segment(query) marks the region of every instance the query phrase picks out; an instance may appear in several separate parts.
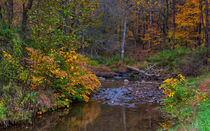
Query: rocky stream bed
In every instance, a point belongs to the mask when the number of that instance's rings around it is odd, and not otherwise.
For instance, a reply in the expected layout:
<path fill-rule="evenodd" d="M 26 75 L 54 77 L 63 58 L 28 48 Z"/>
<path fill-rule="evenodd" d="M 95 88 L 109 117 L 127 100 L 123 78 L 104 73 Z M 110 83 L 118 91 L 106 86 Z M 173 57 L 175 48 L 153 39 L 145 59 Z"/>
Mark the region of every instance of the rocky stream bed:
<path fill-rule="evenodd" d="M 158 90 L 158 86 L 161 84 L 159 82 L 155 82 L 155 81 L 150 82 L 128 81 L 127 79 L 125 80 L 117 80 L 118 85 L 115 84 L 113 89 L 112 85 L 113 86 L 112 84 L 114 80 L 106 80 L 103 85 L 96 94 L 94 94 L 91 98 L 104 104 L 113 105 L 117 105 L 131 107 L 135 107 L 135 105 L 141 104 L 145 104 L 160 103 L 163 96 L 163 95 L 159 89 Z"/>
<path fill-rule="evenodd" d="M 115 105 L 131 107 L 135 107 L 135 105 L 141 104 L 145 104 L 160 103 L 163 96 L 162 91 L 158 89 L 161 83 L 164 79 L 161 75 L 148 73 L 147 71 L 136 68 L 135 67 L 127 66 L 127 70 L 123 71 L 110 72 L 110 71 L 106 72 L 106 71 L 95 74 L 99 77 L 99 80 L 103 83 L 102 86 L 97 93 L 92 96 L 92 99 L 94 99 L 97 101 L 103 103 L 101 104 Z M 112 84 L 115 83 L 114 85 Z"/>

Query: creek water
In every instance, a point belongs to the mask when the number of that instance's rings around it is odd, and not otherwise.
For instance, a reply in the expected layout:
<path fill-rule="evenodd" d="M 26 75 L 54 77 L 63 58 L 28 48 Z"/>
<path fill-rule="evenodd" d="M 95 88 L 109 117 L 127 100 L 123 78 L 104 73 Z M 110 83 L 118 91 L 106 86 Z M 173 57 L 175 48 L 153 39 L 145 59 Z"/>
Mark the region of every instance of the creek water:
<path fill-rule="evenodd" d="M 109 101 L 111 99 L 104 98 L 103 103 L 102 100 L 98 101 L 98 97 L 94 97 L 87 103 L 73 104 L 71 110 L 61 110 L 54 112 L 50 112 L 38 117 L 34 118 L 33 125 L 29 126 L 7 128 L 6 130 L 11 131 L 25 131 L 29 130 L 46 131 L 154 131 L 159 129 L 162 121 L 161 113 L 158 110 L 159 104 L 155 103 L 156 102 L 150 103 L 136 103 L 128 102 L 134 106 L 129 106 L 128 104 L 111 104 L 105 101 Z M 123 81 L 115 80 L 107 81 L 102 82 L 102 87 L 100 88 L 104 90 L 113 88 L 117 89 L 118 88 L 142 88 L 146 86 L 151 87 L 155 86 L 154 83 L 148 83 L 144 86 L 143 83 L 133 82 L 128 83 Z M 117 101 L 117 103 L 122 103 L 125 101 Z M 100 93 L 95 95 L 100 97 Z M 151 95 L 151 100 L 153 97 Z M 111 102 L 115 103 L 115 101 Z"/>

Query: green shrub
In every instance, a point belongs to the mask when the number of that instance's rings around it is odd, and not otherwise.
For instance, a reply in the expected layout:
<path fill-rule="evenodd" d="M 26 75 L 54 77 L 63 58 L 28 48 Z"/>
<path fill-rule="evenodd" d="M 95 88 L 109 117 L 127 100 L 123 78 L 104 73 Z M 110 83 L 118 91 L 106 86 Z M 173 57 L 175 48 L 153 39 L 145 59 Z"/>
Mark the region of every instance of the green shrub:
<path fill-rule="evenodd" d="M 189 49 L 185 48 L 178 48 L 174 50 L 167 50 L 163 52 L 159 52 L 159 53 L 155 55 L 150 57 L 147 60 L 149 65 L 150 64 L 158 66 L 168 67 L 168 70 L 172 71 L 175 70 L 182 73 L 183 75 L 188 76 L 197 76 L 203 72 L 201 71 L 208 71 L 209 67 L 209 66 L 207 63 L 207 48 L 199 48 L 195 50 L 191 51 Z"/>
<path fill-rule="evenodd" d="M 90 60 L 88 63 L 89 66 L 98 66 L 99 64 L 99 62 L 95 60 Z"/>
<path fill-rule="evenodd" d="M 174 50 L 168 50 L 161 52 L 160 52 L 157 54 L 153 56 L 148 58 L 147 61 L 151 64 L 153 64 L 159 66 L 169 66 L 170 69 L 174 67 L 175 67 L 177 60 L 178 59 L 183 56 L 189 54 L 190 54 L 190 50 L 186 48 L 178 48 Z"/>
<path fill-rule="evenodd" d="M 187 81 L 181 74 L 176 77 L 178 78 L 170 78 L 164 81 L 162 85 L 158 88 L 163 89 L 163 93 L 165 94 L 165 98 L 163 99 L 164 103 L 164 105 L 162 109 L 166 112 L 174 115 L 179 117 L 177 118 L 181 121 L 183 120 L 191 114 L 191 109 L 189 109 L 189 106 L 192 105 L 193 101 L 205 101 L 206 99 L 206 94 L 201 92 L 198 92 L 198 90 L 190 88 Z"/>
<path fill-rule="evenodd" d="M 119 63 L 120 61 L 121 63 L 121 58 L 119 55 L 112 57 L 98 57 L 93 59 L 99 63 L 99 64 L 107 66 L 115 65 Z M 128 57 L 125 57 L 124 59 L 124 63 L 127 65 L 135 65 L 137 63 L 136 59 Z"/>
<path fill-rule="evenodd" d="M 177 70 L 186 76 L 197 76 L 201 74 L 202 72 L 203 74 L 202 70 L 207 70 L 208 72 L 208 69 L 207 56 L 206 54 L 208 50 L 206 49 L 208 48 L 199 48 L 193 51 L 189 54 L 182 57 L 176 60 L 177 65 L 175 67 Z"/>
<path fill-rule="evenodd" d="M 14 29 L 7 28 L 3 28 L 3 26 L 4 25 L 0 24 L 0 39 L 2 43 L 1 43 L 2 45 L 4 41 L 5 42 L 9 43 L 9 42 L 13 37 L 15 33 L 13 32 L 15 32 Z"/>
<path fill-rule="evenodd" d="M 36 104 L 38 100 L 38 94 L 35 92 L 29 92 L 21 87 L 16 85 L 16 84 L 10 82 L 8 85 L 3 87 L 2 94 L 0 98 L 0 123 L 4 123 L 4 125 L 6 125 L 10 123 L 18 123 L 21 121 L 26 122 L 30 122 L 32 116 L 35 111 L 36 107 Z"/>
<path fill-rule="evenodd" d="M 207 73 L 203 75 L 196 78 L 188 78 L 187 80 L 183 79 L 181 79 L 185 81 L 181 81 L 180 76 L 173 78 L 168 79 L 164 81 L 160 88 L 163 88 L 163 93 L 167 96 L 163 99 L 164 103 L 164 104 L 161 109 L 163 113 L 165 113 L 167 117 L 172 117 L 174 121 L 177 121 L 178 125 L 169 130 L 193 130 L 191 129 L 200 130 L 209 130 L 209 125 L 208 127 L 209 121 L 209 104 L 208 93 L 200 91 L 198 87 L 200 82 L 203 82 L 207 77 L 208 79 L 210 74 L 208 73 Z M 163 128 L 168 128 L 167 126 L 163 126 Z"/>
<path fill-rule="evenodd" d="M 5 39 L 9 39 L 6 41 L 9 43 L 8 46 L 0 45 L 1 49 L 0 50 L 0 60 L 1 58 L 0 65 L 0 75 L 1 81 L 6 82 L 6 83 L 10 80 L 14 81 L 18 81 L 18 74 L 22 72 L 23 71 L 23 67 L 21 61 L 23 54 L 22 50 L 22 46 L 23 42 L 21 41 L 19 36 L 12 33 L 10 36 L 1 36 Z"/>
<path fill-rule="evenodd" d="M 53 89 L 55 94 L 56 95 L 54 95 L 57 100 L 58 107 L 69 107 L 69 106 L 71 102 L 76 100 L 81 101 L 88 101 L 90 93 L 97 89 L 100 85 L 100 83 L 95 75 L 88 71 L 87 69 L 87 65 L 88 59 L 79 54 L 78 54 L 74 51 L 67 51 L 63 48 L 56 50 L 51 50 L 51 52 L 47 55 L 44 54 L 39 51 L 32 48 L 25 48 L 28 50 L 28 54 L 30 57 L 28 60 L 30 63 L 29 67 L 31 71 L 29 79 L 30 79 L 30 88 L 33 89 L 37 90 L 42 89 Z"/>

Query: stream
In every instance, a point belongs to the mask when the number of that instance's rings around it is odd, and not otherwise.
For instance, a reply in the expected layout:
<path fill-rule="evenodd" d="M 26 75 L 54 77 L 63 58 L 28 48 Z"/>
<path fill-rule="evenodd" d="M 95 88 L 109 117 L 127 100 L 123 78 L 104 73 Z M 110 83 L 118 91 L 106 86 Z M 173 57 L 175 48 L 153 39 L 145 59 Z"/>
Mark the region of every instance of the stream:
<path fill-rule="evenodd" d="M 160 92 L 157 88 L 160 84 L 157 82 L 143 82 L 123 80 L 109 79 L 111 80 L 103 80 L 101 89 L 97 93 L 92 96 L 90 102 L 86 103 L 73 104 L 71 110 L 58 110 L 60 111 L 46 113 L 41 116 L 37 116 L 33 121 L 33 125 L 29 126 L 19 127 L 14 127 L 8 128 L 5 130 L 12 131 L 26 131 L 30 130 L 41 131 L 154 131 L 159 129 L 164 121 L 161 114 L 158 110 L 159 104 L 161 101 L 162 94 Z"/>

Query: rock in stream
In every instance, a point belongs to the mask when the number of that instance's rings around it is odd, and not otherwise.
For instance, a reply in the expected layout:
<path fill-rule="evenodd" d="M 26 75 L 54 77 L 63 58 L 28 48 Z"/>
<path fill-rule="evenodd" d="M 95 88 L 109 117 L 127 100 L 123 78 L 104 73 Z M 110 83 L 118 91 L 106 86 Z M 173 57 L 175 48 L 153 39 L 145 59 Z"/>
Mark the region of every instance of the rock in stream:
<path fill-rule="evenodd" d="M 151 82 L 147 82 L 129 81 L 129 84 L 128 81 L 113 81 L 113 80 L 110 82 L 115 83 L 120 83 L 119 86 L 120 87 L 113 86 L 116 88 L 112 88 L 110 87 L 111 85 L 107 88 L 108 87 L 104 86 L 103 85 L 106 85 L 105 82 L 103 83 L 102 84 L 102 88 L 91 98 L 94 99 L 104 104 L 115 105 L 125 106 L 130 107 L 135 107 L 135 105 L 140 104 L 159 103 L 161 102 L 161 97 L 162 99 L 163 95 L 159 89 L 157 88 L 159 85 L 159 83 Z"/>

